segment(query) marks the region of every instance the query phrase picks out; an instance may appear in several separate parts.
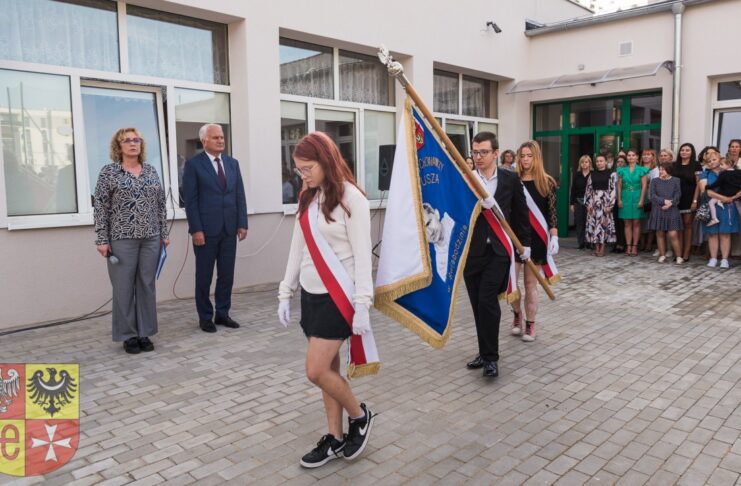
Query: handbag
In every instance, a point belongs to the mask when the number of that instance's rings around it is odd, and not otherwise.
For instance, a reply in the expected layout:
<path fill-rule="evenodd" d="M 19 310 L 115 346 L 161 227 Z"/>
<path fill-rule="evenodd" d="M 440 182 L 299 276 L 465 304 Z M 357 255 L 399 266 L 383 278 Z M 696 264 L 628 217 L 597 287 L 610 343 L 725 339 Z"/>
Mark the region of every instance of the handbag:
<path fill-rule="evenodd" d="M 708 202 L 704 202 L 700 204 L 696 211 L 695 218 L 699 222 L 704 224 L 708 223 L 711 219 L 711 215 L 710 208 Z"/>

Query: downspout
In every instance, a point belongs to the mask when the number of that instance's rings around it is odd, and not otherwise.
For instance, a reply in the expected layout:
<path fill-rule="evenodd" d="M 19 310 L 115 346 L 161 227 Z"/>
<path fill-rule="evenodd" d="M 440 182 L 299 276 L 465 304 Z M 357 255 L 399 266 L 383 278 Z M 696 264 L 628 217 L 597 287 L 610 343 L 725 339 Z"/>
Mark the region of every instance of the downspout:
<path fill-rule="evenodd" d="M 679 135 L 680 121 L 680 102 L 681 76 L 683 68 L 682 61 L 682 17 L 685 7 L 682 1 L 678 1 L 672 5 L 672 11 L 674 15 L 674 61 L 673 84 L 672 115 L 672 122 L 671 145 L 672 151 L 676 154 L 678 150 L 680 141 Z"/>

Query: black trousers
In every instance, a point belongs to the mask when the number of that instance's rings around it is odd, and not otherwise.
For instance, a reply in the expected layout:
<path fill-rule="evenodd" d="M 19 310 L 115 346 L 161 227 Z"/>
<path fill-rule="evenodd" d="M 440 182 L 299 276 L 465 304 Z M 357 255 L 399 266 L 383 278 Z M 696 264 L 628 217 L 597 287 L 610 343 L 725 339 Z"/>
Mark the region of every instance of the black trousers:
<path fill-rule="evenodd" d="M 576 228 L 576 233 L 578 246 L 581 247 L 585 245 L 585 233 L 587 212 L 584 204 L 577 201 L 574 205 L 574 220 Z"/>
<path fill-rule="evenodd" d="M 480 356 L 487 361 L 498 361 L 499 357 L 498 348 L 499 331 L 501 312 L 498 295 L 506 290 L 510 264 L 508 257 L 496 255 L 488 245 L 484 256 L 469 256 L 464 271 L 464 277 L 475 320 Z"/>

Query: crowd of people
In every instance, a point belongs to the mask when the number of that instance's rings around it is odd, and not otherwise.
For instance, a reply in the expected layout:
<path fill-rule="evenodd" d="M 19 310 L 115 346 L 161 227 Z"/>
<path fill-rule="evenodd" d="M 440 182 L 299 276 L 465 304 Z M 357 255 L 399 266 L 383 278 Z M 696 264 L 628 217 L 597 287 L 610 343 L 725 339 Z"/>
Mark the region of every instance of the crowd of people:
<path fill-rule="evenodd" d="M 572 179 L 569 208 L 573 211 L 579 249 L 590 249 L 595 257 L 605 256 L 606 245 L 612 245 L 612 252 L 635 257 L 641 252 L 652 252 L 660 264 L 671 260 L 681 265 L 693 257 L 706 258 L 708 267 L 730 268 L 731 237 L 740 232 L 741 206 L 741 139 L 730 140 L 725 156 L 717 147 L 707 146 L 698 153 L 691 143 L 682 143 L 676 155 L 669 149 L 661 149 L 658 154 L 652 149 L 620 151 L 611 168 L 604 155 L 596 155 L 594 162 L 588 154 L 579 158 L 579 166 Z"/>
<path fill-rule="evenodd" d="M 340 346 L 350 338 L 372 339 L 369 311 L 373 301 L 372 258 L 369 203 L 331 137 L 318 131 L 303 137 L 293 150 L 294 170 L 302 185 L 285 277 L 279 286 L 278 318 L 286 327 L 291 319 L 291 298 L 300 290 L 300 325 L 307 340 L 306 376 L 322 391 L 328 431 L 300 461 L 302 467 L 315 468 L 335 458 L 356 459 L 364 450 L 376 415 L 356 397 L 347 380 L 340 375 Z M 716 147 L 705 147 L 698 156 L 690 143 L 682 144 L 676 157 L 668 148 L 660 151 L 632 149 L 619 153 L 612 168 L 604 156 L 582 156 L 572 182 L 570 198 L 580 249 L 592 248 L 595 257 L 604 257 L 607 245 L 632 257 L 655 246 L 659 263 L 668 261 L 667 240 L 679 265 L 707 241 L 708 266 L 728 268 L 732 234 L 738 233 L 741 199 L 740 140 L 732 140 L 724 158 Z M 521 271 L 524 261 L 540 267 L 546 275 L 556 267 L 552 257 L 559 251 L 555 180 L 545 172 L 542 151 L 536 141 L 523 142 L 516 151 L 504 150 L 500 161 L 497 136 L 485 131 L 475 135 L 469 165 L 490 195 L 480 203 L 486 209 L 497 207 L 519 242 L 516 253 L 509 238 L 481 213 L 475 223 L 463 275 L 474 315 L 479 353 L 465 366 L 483 370 L 483 377 L 498 377 L 498 344 L 501 313 L 499 298 L 522 273 L 524 285 L 508 299 L 514 316 L 509 332 L 527 342 L 535 341 L 535 321 L 538 310 L 538 279 L 533 271 Z M 110 163 L 100 171 L 94 197 L 96 243 L 98 252 L 106 259 L 112 290 L 112 337 L 131 355 L 155 350 L 150 337 L 157 333 L 155 273 L 170 239 L 166 219 L 166 195 L 155 168 L 146 163 L 146 142 L 136 128 L 121 128 L 110 141 Z M 183 177 L 185 209 L 196 260 L 195 303 L 200 330 L 209 333 L 217 332 L 216 324 L 235 329 L 241 326 L 229 316 L 237 243 L 246 238 L 248 225 L 245 193 L 238 161 L 226 154 L 222 127 L 206 123 L 198 133 L 205 150 L 186 162 Z M 213 304 L 209 294 L 215 266 L 217 275 Z M 348 416 L 347 434 L 343 430 L 343 413 Z"/>

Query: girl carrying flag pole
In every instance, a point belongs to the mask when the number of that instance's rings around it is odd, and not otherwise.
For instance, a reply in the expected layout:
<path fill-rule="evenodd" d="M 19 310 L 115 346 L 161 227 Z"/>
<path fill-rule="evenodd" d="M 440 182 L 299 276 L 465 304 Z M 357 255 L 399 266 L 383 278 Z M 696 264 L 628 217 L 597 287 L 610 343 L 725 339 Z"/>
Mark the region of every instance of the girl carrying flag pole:
<path fill-rule="evenodd" d="M 552 257 L 559 252 L 556 206 L 556 184 L 554 179 L 545 172 L 541 150 L 537 141 L 527 141 L 520 146 L 517 152 L 517 171 L 523 184 L 529 211 L 529 219 L 531 226 L 531 261 L 541 267 L 541 272 L 551 285 L 561 280 Z M 521 335 L 523 341 L 530 342 L 534 341 L 536 336 L 535 321 L 538 308 L 537 281 L 531 273 L 525 272 L 524 276 L 525 310 L 524 327 L 522 323 L 522 315 L 521 300 L 519 296 L 512 304 L 514 315 L 512 335 Z M 518 262 L 517 270 L 518 276 L 522 265 Z"/>

